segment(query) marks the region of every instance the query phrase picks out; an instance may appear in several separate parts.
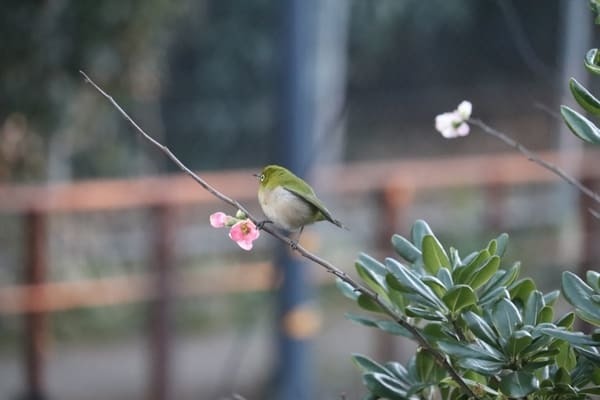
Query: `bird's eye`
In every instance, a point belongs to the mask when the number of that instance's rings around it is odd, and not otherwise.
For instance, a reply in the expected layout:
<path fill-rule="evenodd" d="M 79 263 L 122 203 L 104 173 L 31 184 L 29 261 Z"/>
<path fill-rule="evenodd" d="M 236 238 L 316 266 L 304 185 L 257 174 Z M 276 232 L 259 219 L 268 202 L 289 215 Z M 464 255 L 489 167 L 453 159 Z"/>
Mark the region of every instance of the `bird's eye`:
<path fill-rule="evenodd" d="M 260 181 L 263 182 L 265 178 L 265 176 L 266 175 L 262 174 L 260 176 Z"/>

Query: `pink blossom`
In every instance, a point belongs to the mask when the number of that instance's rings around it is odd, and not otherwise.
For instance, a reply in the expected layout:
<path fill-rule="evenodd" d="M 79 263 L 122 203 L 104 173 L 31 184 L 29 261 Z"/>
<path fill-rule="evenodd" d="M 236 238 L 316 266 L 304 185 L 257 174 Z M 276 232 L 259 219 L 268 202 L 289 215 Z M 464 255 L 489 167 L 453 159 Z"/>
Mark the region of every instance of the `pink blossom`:
<path fill-rule="evenodd" d="M 252 249 L 254 240 L 258 239 L 260 233 L 255 224 L 251 220 L 247 219 L 238 222 L 233 225 L 229 233 L 229 237 L 239 245 L 243 249 L 248 251 Z"/>
<path fill-rule="evenodd" d="M 222 212 L 217 212 L 210 215 L 210 223 L 212 227 L 219 228 L 226 226 L 229 216 Z"/>

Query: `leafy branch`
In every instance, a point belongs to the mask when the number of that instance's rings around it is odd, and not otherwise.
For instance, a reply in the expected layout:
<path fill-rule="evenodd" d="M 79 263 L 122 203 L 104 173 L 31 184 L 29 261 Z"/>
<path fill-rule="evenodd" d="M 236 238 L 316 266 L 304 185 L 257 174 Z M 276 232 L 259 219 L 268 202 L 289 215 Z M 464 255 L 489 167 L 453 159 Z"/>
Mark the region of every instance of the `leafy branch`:
<path fill-rule="evenodd" d="M 300 245 L 274 228 L 261 224 L 261 229 L 287 245 L 294 251 L 324 268 L 325 270 L 350 286 L 354 292 L 361 294 L 376 304 L 381 311 L 390 317 L 393 321 L 407 330 L 422 348 L 432 355 L 437 363 L 446 370 L 467 396 L 471 398 L 478 398 L 467 384 L 450 363 L 444 354 L 431 345 L 419 329 L 409 323 L 406 318 L 396 312 L 394 308 L 380 297 L 377 293 L 360 284 L 342 270 L 326 260 L 310 252 Z M 174 162 L 181 170 L 193 179 L 206 190 L 220 200 L 244 212 L 249 219 L 257 225 L 261 221 L 255 217 L 242 204 L 219 191 L 190 169 L 177 158 L 169 148 L 156 140 L 142 129 L 107 92 L 100 87 L 84 72 L 80 71 L 86 82 L 90 84 L 112 104 L 119 112 L 142 136 Z"/>

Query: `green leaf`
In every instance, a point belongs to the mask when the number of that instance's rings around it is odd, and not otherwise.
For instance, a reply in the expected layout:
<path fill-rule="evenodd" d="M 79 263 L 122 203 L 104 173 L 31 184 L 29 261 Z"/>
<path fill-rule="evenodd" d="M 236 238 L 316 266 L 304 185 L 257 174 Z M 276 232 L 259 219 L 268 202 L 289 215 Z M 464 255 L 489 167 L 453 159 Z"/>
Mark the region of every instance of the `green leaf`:
<path fill-rule="evenodd" d="M 439 367 L 436 359 L 432 356 L 430 352 L 423 350 L 417 351 L 415 363 L 417 376 L 418 380 L 423 383 L 430 384 L 438 384 L 440 380 L 444 378 L 448 374 L 444 369 Z"/>
<path fill-rule="evenodd" d="M 511 284 L 518 277 L 520 270 L 520 263 L 516 262 L 518 263 L 513 264 L 509 269 L 505 270 L 498 270 L 488 281 L 480 290 L 480 298 L 486 297 L 491 291 L 495 290 L 500 287 L 504 287 Z"/>
<path fill-rule="evenodd" d="M 341 292 L 344 296 L 352 300 L 356 300 L 357 299 L 359 294 L 351 285 L 346 282 L 345 282 L 339 278 L 336 278 L 336 286 Z"/>
<path fill-rule="evenodd" d="M 441 281 L 437 278 L 433 276 L 425 276 L 421 278 L 423 279 L 422 280 L 426 285 L 430 287 L 437 296 L 441 298 L 447 292 L 447 288 L 442 281 Z"/>
<path fill-rule="evenodd" d="M 586 321 L 596 325 L 600 325 L 600 308 L 596 303 L 591 300 L 594 293 L 593 289 L 577 276 L 571 272 L 567 271 L 562 274 L 562 291 L 564 296 L 569 303 L 575 307 L 576 314 L 581 318 Z"/>
<path fill-rule="evenodd" d="M 561 105 L 561 114 L 565 122 L 572 132 L 581 139 L 590 143 L 596 144 L 600 143 L 600 131 L 595 124 L 574 110 L 565 105 Z"/>
<path fill-rule="evenodd" d="M 588 270 L 586 274 L 586 280 L 588 284 L 594 291 L 599 292 L 600 292 L 600 273 L 597 272 L 592 270 Z"/>
<path fill-rule="evenodd" d="M 403 290 L 408 289 L 408 291 L 419 295 L 422 300 L 427 304 L 432 307 L 443 311 L 447 311 L 444 304 L 426 284 L 422 282 L 419 277 L 400 263 L 391 258 L 386 258 L 385 262 L 390 272 L 386 278 L 389 285 L 398 290 Z"/>
<path fill-rule="evenodd" d="M 377 321 L 373 318 L 365 316 L 355 314 L 351 313 L 346 313 L 345 316 L 348 319 L 354 322 L 356 322 L 362 325 L 370 327 L 377 327 Z"/>
<path fill-rule="evenodd" d="M 471 359 L 475 359 L 498 362 L 503 362 L 503 358 L 501 355 L 479 346 L 460 342 L 439 341 L 438 346 L 442 351 L 457 358 L 461 362 Z"/>
<path fill-rule="evenodd" d="M 543 323 L 551 323 L 554 317 L 554 311 L 552 307 L 548 306 L 544 306 L 540 311 L 537 317 L 537 322 L 538 324 Z"/>
<path fill-rule="evenodd" d="M 542 293 L 538 290 L 534 290 L 530 295 L 525 304 L 523 312 L 523 323 L 526 325 L 531 325 L 533 326 L 537 324 L 538 315 L 544 306 L 544 302 Z"/>
<path fill-rule="evenodd" d="M 503 233 L 500 235 L 495 239 L 497 243 L 497 250 L 496 248 L 495 254 L 499 256 L 499 258 L 503 256 L 506 250 L 508 242 L 509 236 L 507 233 Z M 495 253 L 493 253 L 490 251 L 491 255 Z"/>
<path fill-rule="evenodd" d="M 492 239 L 488 244 L 487 251 L 491 254 L 495 254 L 497 249 L 497 241 L 494 239 Z"/>
<path fill-rule="evenodd" d="M 423 239 L 422 246 L 423 261 L 425 269 L 428 272 L 432 275 L 436 275 L 440 267 L 450 268 L 450 261 L 445 251 L 437 239 L 431 235 L 425 235 Z"/>
<path fill-rule="evenodd" d="M 544 303 L 549 306 L 552 306 L 556 301 L 560 295 L 560 291 L 559 290 L 555 290 L 548 293 L 543 296 L 544 300 Z"/>
<path fill-rule="evenodd" d="M 555 328 L 545 327 L 540 329 L 540 333 L 541 332 L 552 337 L 564 340 L 575 346 L 589 346 L 600 345 L 600 343 L 593 341 L 591 337 L 580 332 L 573 332 L 560 328 Z"/>
<path fill-rule="evenodd" d="M 517 359 L 521 352 L 531 344 L 533 340 L 532 335 L 528 332 L 524 330 L 517 330 L 512 333 L 505 348 L 508 354 L 511 359 Z"/>
<path fill-rule="evenodd" d="M 473 305 L 477 303 L 477 298 L 473 290 L 470 286 L 466 285 L 459 285 L 461 284 L 451 287 L 447 292 L 442 298 L 442 300 L 446 305 L 452 314 L 455 315 L 465 308 Z"/>
<path fill-rule="evenodd" d="M 524 305 L 531 294 L 536 289 L 535 282 L 530 278 L 524 278 L 510 286 L 509 289 L 511 299 L 516 300 L 520 300 Z"/>
<path fill-rule="evenodd" d="M 476 257 L 469 262 L 466 266 L 460 267 L 453 271 L 452 275 L 454 282 L 459 283 L 467 283 L 477 269 L 481 266 L 490 258 L 490 254 L 487 249 L 483 249 L 478 253 Z"/>
<path fill-rule="evenodd" d="M 492 346 L 496 347 L 498 344 L 496 340 L 496 336 L 492 328 L 485 320 L 475 313 L 471 311 L 468 311 L 461 316 L 469 328 L 478 338 Z"/>
<path fill-rule="evenodd" d="M 539 385 L 538 379 L 531 373 L 523 371 L 514 371 L 506 375 L 502 376 L 498 387 L 501 392 L 509 397 L 520 398 L 524 397 L 538 389 Z"/>
<path fill-rule="evenodd" d="M 421 251 L 408 240 L 401 236 L 394 233 L 391 240 L 393 246 L 398 255 L 399 255 L 409 262 L 413 263 L 419 260 L 421 256 Z"/>
<path fill-rule="evenodd" d="M 375 395 L 391 399 L 403 399 L 407 397 L 407 388 L 399 381 L 393 377 L 379 373 L 373 372 L 363 374 L 363 380 L 367 388 Z"/>
<path fill-rule="evenodd" d="M 495 375 L 499 373 L 504 367 L 504 363 L 500 361 L 493 361 L 481 359 L 471 358 L 466 359 L 459 359 L 458 364 L 463 368 L 474 371 L 480 374 L 487 375 Z"/>
<path fill-rule="evenodd" d="M 417 246 L 421 246 L 423 242 L 424 237 L 427 235 L 435 236 L 427 223 L 423 220 L 416 220 L 411 229 L 411 239 L 413 244 Z"/>
<path fill-rule="evenodd" d="M 362 308 L 368 311 L 377 312 L 382 312 L 381 307 L 372 299 L 364 294 L 360 294 L 357 300 L 357 304 Z"/>
<path fill-rule="evenodd" d="M 575 319 L 575 315 L 573 312 L 569 312 L 559 319 L 555 324 L 559 327 L 560 327 L 564 328 L 568 330 L 572 329 Z"/>
<path fill-rule="evenodd" d="M 443 283 L 446 288 L 452 287 L 454 284 L 450 271 L 447 269 L 443 268 L 438 271 L 437 278 Z"/>
<path fill-rule="evenodd" d="M 391 375 L 393 373 L 386 368 L 380 364 L 373 360 L 368 357 L 356 353 L 352 355 L 352 360 L 356 366 L 360 368 L 364 372 L 374 372 Z"/>
<path fill-rule="evenodd" d="M 468 279 L 468 283 L 473 289 L 477 289 L 483 285 L 488 282 L 498 269 L 500 265 L 500 257 L 494 255 L 483 265 L 474 271 L 472 275 Z"/>
<path fill-rule="evenodd" d="M 365 283 L 374 291 L 382 297 L 387 298 L 387 286 L 385 278 L 388 272 L 383 264 L 366 254 L 361 253 L 355 263 L 355 266 L 358 274 Z"/>
<path fill-rule="evenodd" d="M 492 312 L 493 322 L 500 337 L 503 338 L 509 338 L 514 330 L 518 328 L 522 323 L 521 316 L 516 306 L 508 299 L 501 299 L 496 304 Z"/>
<path fill-rule="evenodd" d="M 499 299 L 504 298 L 509 299 L 510 295 L 505 287 L 498 287 L 486 293 L 482 296 L 480 296 L 479 303 L 480 307 L 487 307 L 491 305 L 496 303 Z"/>
<path fill-rule="evenodd" d="M 574 98 L 580 106 L 590 113 L 594 115 L 600 115 L 600 101 L 595 97 L 580 83 L 574 78 L 569 79 L 569 86 L 571 91 Z"/>
<path fill-rule="evenodd" d="M 599 55 L 598 49 L 594 48 L 595 49 L 590 49 L 586 54 L 585 58 L 584 59 L 584 64 L 588 71 L 595 74 L 600 74 L 599 58 L 600 54 Z"/>
<path fill-rule="evenodd" d="M 410 339 L 414 339 L 414 335 L 404 327 L 393 321 L 387 320 L 381 320 L 377 322 L 377 327 L 385 332 L 393 335 L 405 337 Z"/>

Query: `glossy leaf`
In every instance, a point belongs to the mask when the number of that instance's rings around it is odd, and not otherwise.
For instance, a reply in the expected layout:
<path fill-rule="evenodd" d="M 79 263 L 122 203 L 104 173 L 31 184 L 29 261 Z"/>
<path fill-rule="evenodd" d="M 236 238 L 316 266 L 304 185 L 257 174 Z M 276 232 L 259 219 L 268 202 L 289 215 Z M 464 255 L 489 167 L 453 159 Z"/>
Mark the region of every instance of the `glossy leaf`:
<path fill-rule="evenodd" d="M 422 255 L 421 251 L 408 240 L 401 236 L 394 233 L 391 240 L 393 246 L 397 254 L 399 255 L 409 262 L 413 263 L 417 261 Z"/>
<path fill-rule="evenodd" d="M 500 265 L 500 258 L 497 256 L 493 256 L 488 259 L 486 263 L 474 271 L 472 275 L 468 279 L 468 283 L 473 289 L 477 289 L 483 285 L 488 282 L 498 269 Z"/>
<path fill-rule="evenodd" d="M 537 322 L 538 324 L 543 323 L 551 323 L 554 317 L 554 311 L 552 307 L 548 306 L 544 306 L 540 311 L 537 318 Z"/>
<path fill-rule="evenodd" d="M 385 279 L 387 272 L 385 266 L 378 261 L 366 254 L 362 253 L 359 256 L 355 264 L 356 269 L 358 274 L 365 283 L 374 291 L 381 296 L 387 299 L 387 285 Z"/>
<path fill-rule="evenodd" d="M 520 326 L 522 322 L 520 313 L 514 304 L 509 299 L 500 299 L 492 311 L 493 322 L 500 337 L 508 339 L 511 336 L 512 332 Z"/>
<path fill-rule="evenodd" d="M 385 332 L 393 335 L 405 337 L 410 339 L 414 339 L 414 335 L 405 328 L 397 323 L 393 321 L 387 320 L 381 320 L 376 323 L 378 328 Z"/>
<path fill-rule="evenodd" d="M 600 143 L 600 131 L 594 123 L 576 111 L 567 106 L 563 105 L 561 107 L 561 114 L 565 122 L 571 131 L 579 138 L 590 143 L 596 144 Z"/>
<path fill-rule="evenodd" d="M 451 272 L 447 269 L 443 268 L 438 271 L 437 278 L 443 283 L 446 288 L 452 287 L 454 284 L 451 274 Z"/>
<path fill-rule="evenodd" d="M 356 300 L 358 298 L 359 294 L 351 285 L 346 282 L 345 282 L 339 278 L 336 278 L 336 286 L 341 292 L 344 296 L 352 300 Z"/>
<path fill-rule="evenodd" d="M 411 229 L 411 239 L 413 244 L 417 246 L 421 246 L 423 242 L 424 237 L 427 235 L 435 236 L 427 223 L 423 220 L 416 220 Z"/>
<path fill-rule="evenodd" d="M 419 295 L 429 306 L 440 309 L 445 309 L 444 305 L 430 288 L 424 283 L 423 283 L 419 277 L 407 268 L 392 258 L 387 258 L 385 261 L 389 271 L 393 271 L 393 276 L 388 273 L 387 280 L 392 288 L 397 283 L 391 278 L 395 278 L 400 284 L 402 288 L 407 288 L 412 292 Z"/>
<path fill-rule="evenodd" d="M 471 260 L 468 264 L 453 271 L 452 275 L 453 279 L 457 283 L 467 283 L 470 278 L 476 270 L 486 262 L 490 257 L 490 253 L 485 249 L 479 252 L 475 258 Z"/>
<path fill-rule="evenodd" d="M 562 317 L 556 322 L 556 326 L 564 328 L 568 330 L 572 328 L 575 320 L 575 315 L 573 312 L 569 312 Z"/>
<path fill-rule="evenodd" d="M 525 304 L 530 295 L 536 288 L 535 282 L 530 278 L 526 278 L 520 280 L 509 287 L 509 291 L 510 293 L 511 299 L 516 300 L 520 300 L 522 304 Z"/>
<path fill-rule="evenodd" d="M 538 315 L 544 306 L 543 294 L 539 291 L 535 290 L 530 295 L 525 304 L 523 312 L 523 323 L 526 325 L 536 325 L 538 317 Z"/>
<path fill-rule="evenodd" d="M 514 371 L 506 375 L 502 376 L 498 387 L 501 392 L 509 397 L 520 398 L 524 397 L 536 390 L 539 386 L 539 381 L 532 373 L 521 371 Z"/>
<path fill-rule="evenodd" d="M 480 293 L 480 297 L 485 296 L 489 292 L 498 288 L 507 286 L 513 283 L 518 276 L 520 272 L 520 263 L 514 263 L 509 269 L 505 270 L 501 270 L 497 271 L 481 289 Z"/>
<path fill-rule="evenodd" d="M 498 362 L 502 362 L 503 358 L 502 356 L 476 345 L 459 342 L 440 341 L 437 346 L 444 352 L 456 358 L 462 362 L 469 359 L 477 359 Z"/>
<path fill-rule="evenodd" d="M 545 294 L 543 297 L 544 299 L 544 303 L 549 306 L 552 306 L 560 296 L 560 290 L 555 290 Z"/>
<path fill-rule="evenodd" d="M 374 372 L 386 374 L 392 374 L 389 370 L 380 364 L 373 360 L 368 357 L 364 356 L 360 354 L 352 354 L 352 359 L 355 365 L 365 372 Z"/>
<path fill-rule="evenodd" d="M 362 308 L 368 311 L 376 312 L 380 312 L 382 311 L 380 306 L 374 300 L 367 296 L 363 294 L 360 294 L 357 299 L 357 304 Z"/>
<path fill-rule="evenodd" d="M 562 278 L 562 291 L 564 296 L 570 304 L 575 307 L 575 311 L 578 316 L 586 321 L 596 325 L 600 325 L 600 307 L 591 299 L 594 294 L 593 289 L 577 276 L 571 272 L 568 271 L 563 273 Z"/>
<path fill-rule="evenodd" d="M 437 239 L 431 235 L 426 235 L 423 237 L 422 248 L 423 263 L 426 271 L 432 275 L 435 275 L 441 267 L 450 268 L 450 261 L 445 251 Z"/>
<path fill-rule="evenodd" d="M 552 337 L 564 340 L 574 345 L 579 346 L 596 346 L 600 345 L 600 343 L 593 341 L 591 337 L 580 332 L 573 332 L 560 328 L 551 328 L 541 328 L 540 331 L 545 334 L 552 336 Z"/>
<path fill-rule="evenodd" d="M 595 291 L 600 293 L 600 273 L 597 272 L 592 270 L 588 270 L 586 274 L 586 280 L 589 286 Z"/>
<path fill-rule="evenodd" d="M 524 330 L 518 330 L 513 332 L 507 343 L 506 348 L 507 353 L 511 359 L 519 358 L 520 353 L 525 349 L 532 343 L 533 339 L 532 335 L 528 332 Z"/>
<path fill-rule="evenodd" d="M 398 380 L 388 375 L 374 372 L 370 373 L 365 373 L 363 376 L 363 380 L 367 388 L 375 395 L 391 399 L 404 399 L 407 395 L 407 388 Z"/>
<path fill-rule="evenodd" d="M 446 371 L 438 365 L 438 363 L 431 353 L 427 351 L 418 351 L 416 355 L 415 365 L 416 367 L 417 377 L 420 382 L 428 384 L 436 384 L 447 375 L 447 371 Z"/>
<path fill-rule="evenodd" d="M 599 59 L 600 55 L 598 51 L 598 49 L 594 48 L 595 49 L 590 49 L 586 54 L 584 60 L 584 64 L 588 71 L 595 74 L 600 74 L 600 70 Z"/>
<path fill-rule="evenodd" d="M 495 254 L 501 257 L 503 256 L 506 250 L 509 238 L 509 235 L 506 233 L 502 233 L 502 234 L 498 236 L 495 240 L 496 240 L 497 246 Z"/>
<path fill-rule="evenodd" d="M 433 276 L 425 276 L 421 278 L 423 279 L 422 280 L 426 285 L 430 287 L 437 296 L 441 298 L 447 292 L 447 288 L 442 281 L 441 281 L 437 278 Z"/>
<path fill-rule="evenodd" d="M 473 305 L 477 303 L 477 298 L 473 290 L 470 286 L 466 285 L 456 285 L 449 289 L 446 294 L 442 298 L 442 300 L 446 305 L 452 314 L 455 315 L 465 308 Z"/>
<path fill-rule="evenodd" d="M 574 98 L 580 106 L 590 113 L 594 115 L 600 115 L 600 101 L 594 96 L 580 83 L 576 79 L 572 78 L 569 81 L 569 87 Z"/>
<path fill-rule="evenodd" d="M 480 339 L 493 346 L 497 346 L 496 335 L 493 329 L 483 318 L 471 311 L 468 311 L 462 315 L 463 320 L 464 320 L 471 331 Z"/>

